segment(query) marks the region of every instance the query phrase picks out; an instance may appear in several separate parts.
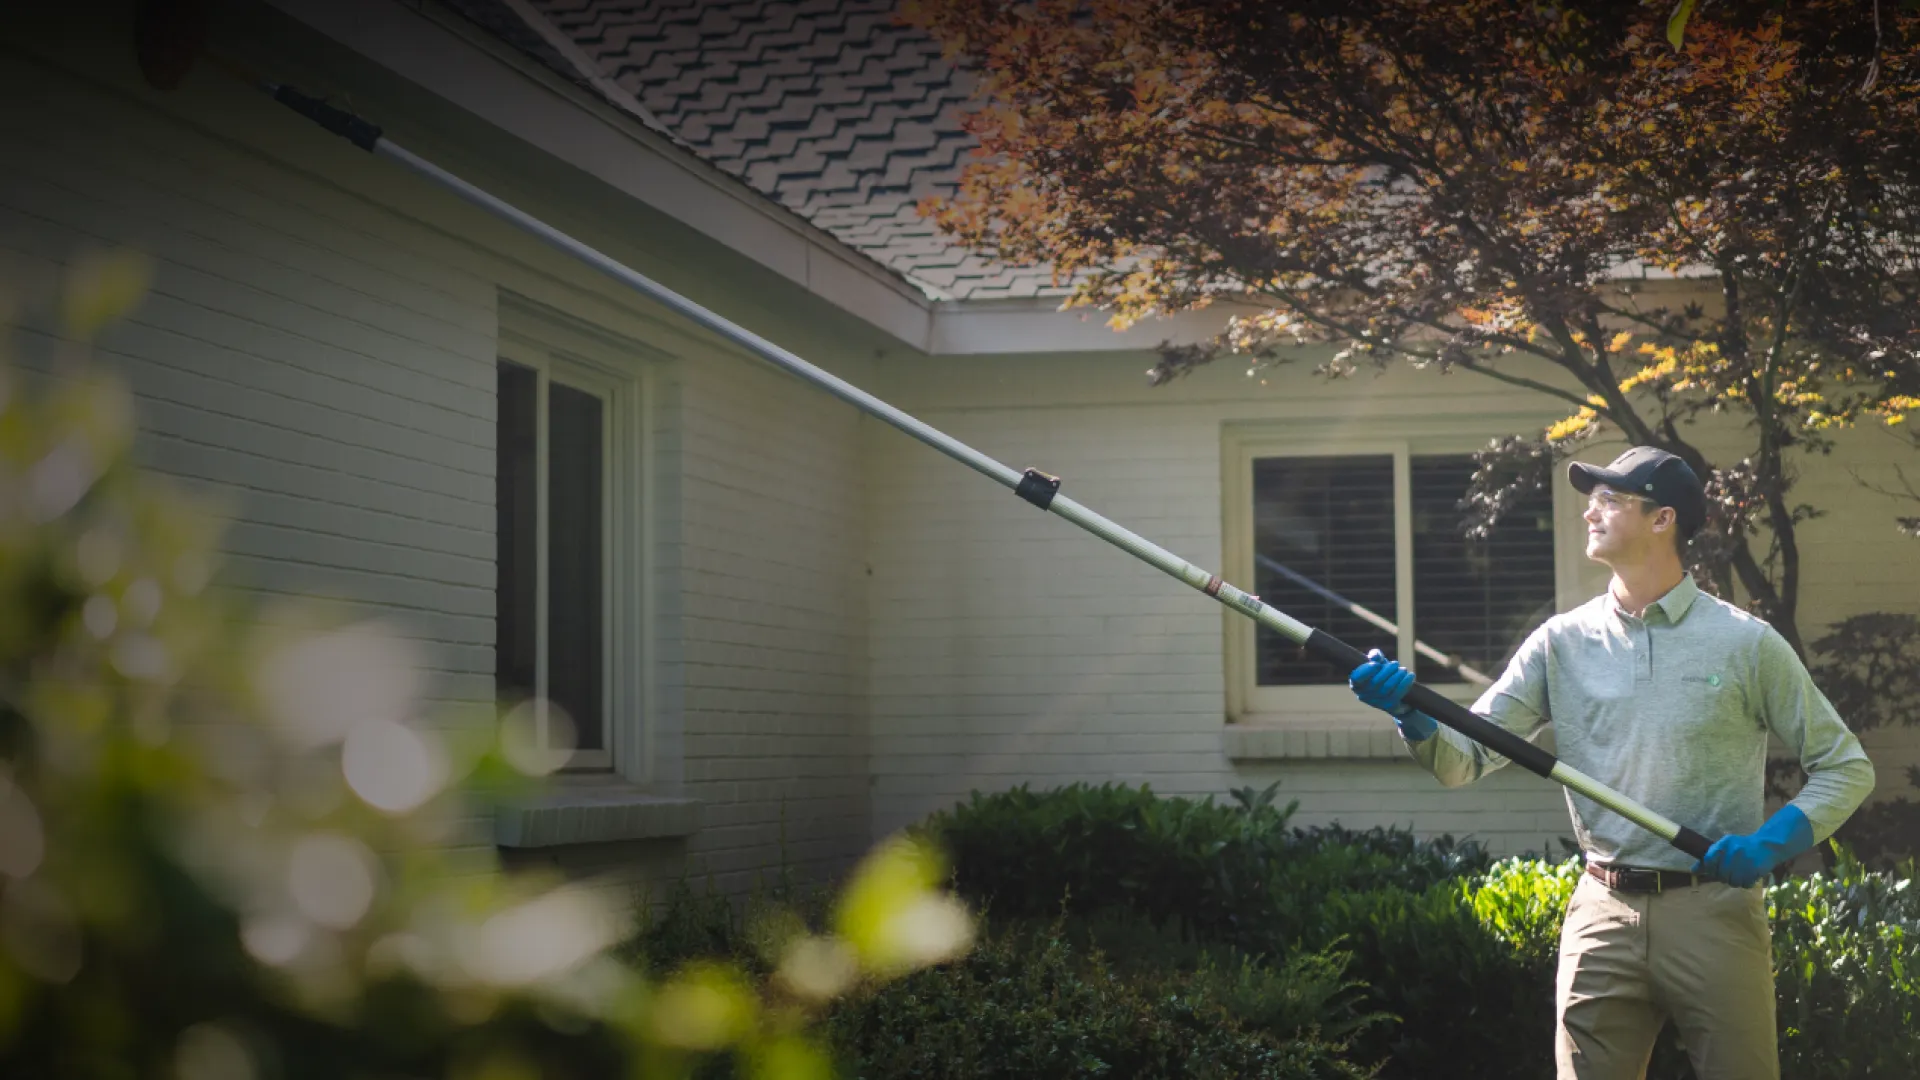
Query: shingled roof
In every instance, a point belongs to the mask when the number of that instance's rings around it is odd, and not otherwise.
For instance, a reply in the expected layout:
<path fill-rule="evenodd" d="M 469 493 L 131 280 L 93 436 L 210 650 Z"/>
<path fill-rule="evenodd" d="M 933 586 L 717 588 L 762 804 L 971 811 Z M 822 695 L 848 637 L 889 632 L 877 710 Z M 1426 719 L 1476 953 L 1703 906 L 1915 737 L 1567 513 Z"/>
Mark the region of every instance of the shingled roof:
<path fill-rule="evenodd" d="M 452 6 L 626 109 L 663 128 L 691 151 L 938 299 L 972 299 L 1064 295 L 1045 267 L 1009 267 L 964 250 L 942 235 L 915 208 L 923 196 L 953 192 L 975 142 L 958 121 L 974 86 L 968 73 L 943 59 L 930 36 L 895 22 L 896 0 L 446 0 Z M 510 12 L 523 26 L 502 26 Z"/>

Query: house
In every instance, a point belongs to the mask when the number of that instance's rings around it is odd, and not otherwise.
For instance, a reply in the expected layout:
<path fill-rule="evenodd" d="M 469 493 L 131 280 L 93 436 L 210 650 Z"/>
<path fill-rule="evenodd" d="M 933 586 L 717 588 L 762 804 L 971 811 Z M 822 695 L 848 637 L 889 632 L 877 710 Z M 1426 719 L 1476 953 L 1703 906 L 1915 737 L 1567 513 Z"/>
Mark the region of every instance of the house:
<path fill-rule="evenodd" d="M 14 7 L 4 15 L 0 256 L 10 288 L 33 289 L 86 247 L 135 247 L 156 260 L 153 294 L 102 349 L 138 394 L 143 461 L 228 498 L 239 514 L 227 542 L 234 580 L 266 596 L 322 592 L 410 634 L 446 702 L 491 702 L 498 691 L 543 691 L 577 721 L 577 750 L 549 796 L 472 826 L 466 844 L 618 882 L 692 874 L 738 890 L 783 863 L 808 874 L 840 868 L 877 838 L 980 789 L 1113 779 L 1194 795 L 1279 781 L 1304 820 L 1474 835 L 1501 851 L 1541 849 L 1569 831 L 1561 790 L 1517 769 L 1447 792 L 1408 761 L 1387 724 L 1352 701 L 1339 675 L 1302 664 L 1204 597 L 421 179 L 312 126 L 246 85 L 246 71 L 346 104 L 409 149 L 1004 462 L 1058 473 L 1079 502 L 1352 641 L 1412 655 L 1417 627 L 1479 668 L 1494 668 L 1529 620 L 1586 599 L 1604 579 L 1581 555 L 1580 507 L 1562 485 L 1501 541 L 1499 596 L 1446 521 L 1466 454 L 1494 436 L 1556 419 L 1554 402 L 1466 377 L 1402 371 L 1333 386 L 1291 368 L 1255 376 L 1218 366 L 1159 390 L 1142 379 L 1157 341 L 1205 336 L 1211 313 L 1115 333 L 1094 316 L 1062 312 L 1050 277 L 955 250 L 914 212 L 918 197 L 953 183 L 969 146 L 955 119 L 967 85 L 928 42 L 891 23 L 891 0 L 599 3 L 581 0 L 128 0 L 76 10 Z M 1887 503 L 1848 477 L 1893 477 L 1870 438 L 1852 438 L 1809 470 L 1832 514 L 1804 527 L 1806 628 L 1865 610 L 1920 611 L 1920 571 Z M 206 51 L 169 90 L 143 73 L 134 35 L 139 16 L 166 8 L 207 12 Z M 1908 732 L 1870 742 L 1884 777 L 1920 756 Z M 1325 590 L 1380 612 L 1391 632 L 1346 616 Z"/>

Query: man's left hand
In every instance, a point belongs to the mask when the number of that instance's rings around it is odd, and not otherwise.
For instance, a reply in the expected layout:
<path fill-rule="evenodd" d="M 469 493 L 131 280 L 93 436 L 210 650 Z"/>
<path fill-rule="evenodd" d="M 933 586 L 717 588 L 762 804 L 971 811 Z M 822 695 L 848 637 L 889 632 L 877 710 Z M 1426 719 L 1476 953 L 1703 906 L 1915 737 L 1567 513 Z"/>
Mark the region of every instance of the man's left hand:
<path fill-rule="evenodd" d="M 1725 836 L 1713 843 L 1692 871 L 1741 888 L 1749 887 L 1763 879 L 1777 866 L 1789 861 L 1810 848 L 1814 842 L 1811 823 L 1798 808 L 1789 804 L 1776 813 L 1753 834 Z"/>

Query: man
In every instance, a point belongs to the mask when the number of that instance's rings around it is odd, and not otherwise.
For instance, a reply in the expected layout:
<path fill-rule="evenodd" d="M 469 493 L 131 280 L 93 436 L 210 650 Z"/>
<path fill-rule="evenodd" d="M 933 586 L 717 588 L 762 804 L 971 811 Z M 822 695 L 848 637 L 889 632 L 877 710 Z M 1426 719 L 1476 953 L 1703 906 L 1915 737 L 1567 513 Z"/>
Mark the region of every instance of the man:
<path fill-rule="evenodd" d="M 1683 565 L 1681 550 L 1705 519 L 1701 480 L 1681 459 L 1652 447 L 1636 447 L 1603 469 L 1575 463 L 1568 478 L 1589 500 L 1587 554 L 1614 574 L 1607 593 L 1548 621 L 1526 639 L 1498 681 L 1481 695 L 1472 710 L 1524 738 L 1553 723 L 1558 758 L 1612 788 L 1717 841 L 1699 861 L 1582 795 L 1567 791 L 1574 829 L 1589 864 L 1565 914 L 1557 983 L 1556 1061 L 1559 1080 L 1642 1077 L 1663 1022 L 1673 1019 L 1701 1080 L 1750 1080 L 1779 1077 L 1769 923 L 1758 881 L 1836 830 L 1873 788 L 1873 766 L 1783 637 L 1762 620 L 1700 591 Z M 1393 715 L 1415 758 L 1447 786 L 1465 785 L 1506 761 L 1403 703 L 1413 675 L 1376 650 L 1350 677 L 1358 698 Z M 1764 822 L 1764 770 L 1770 731 L 1796 756 L 1809 776 L 1802 792 Z"/>

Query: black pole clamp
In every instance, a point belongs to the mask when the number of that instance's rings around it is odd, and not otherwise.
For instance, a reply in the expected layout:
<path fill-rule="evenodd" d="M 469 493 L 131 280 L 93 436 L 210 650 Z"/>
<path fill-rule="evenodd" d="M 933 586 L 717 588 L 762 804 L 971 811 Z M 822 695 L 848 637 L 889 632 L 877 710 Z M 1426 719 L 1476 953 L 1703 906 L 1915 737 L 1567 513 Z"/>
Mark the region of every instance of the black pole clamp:
<path fill-rule="evenodd" d="M 323 100 L 283 85 L 275 88 L 273 95 L 276 100 L 312 120 L 327 130 L 343 137 L 362 149 L 371 152 L 382 135 L 380 127 L 352 113 L 334 106 Z"/>
<path fill-rule="evenodd" d="M 1057 477 L 1029 468 L 1024 473 L 1020 481 L 1014 490 L 1016 495 L 1043 510 L 1048 509 L 1061 484 L 1061 480 Z"/>

